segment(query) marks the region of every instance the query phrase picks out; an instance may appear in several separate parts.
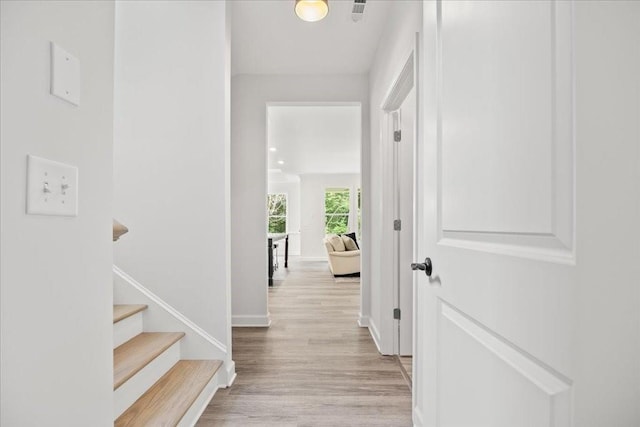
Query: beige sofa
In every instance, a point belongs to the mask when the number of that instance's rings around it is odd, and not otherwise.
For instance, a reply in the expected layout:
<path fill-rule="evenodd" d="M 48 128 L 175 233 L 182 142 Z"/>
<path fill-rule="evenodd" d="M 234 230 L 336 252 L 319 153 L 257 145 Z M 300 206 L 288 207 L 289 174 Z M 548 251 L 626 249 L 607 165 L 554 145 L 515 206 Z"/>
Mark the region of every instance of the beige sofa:
<path fill-rule="evenodd" d="M 327 252 L 329 265 L 331 271 L 334 276 L 357 276 L 360 272 L 360 249 L 348 250 L 344 245 L 339 245 L 337 240 L 335 238 L 340 238 L 340 236 L 332 235 L 328 235 L 323 240 Z"/>

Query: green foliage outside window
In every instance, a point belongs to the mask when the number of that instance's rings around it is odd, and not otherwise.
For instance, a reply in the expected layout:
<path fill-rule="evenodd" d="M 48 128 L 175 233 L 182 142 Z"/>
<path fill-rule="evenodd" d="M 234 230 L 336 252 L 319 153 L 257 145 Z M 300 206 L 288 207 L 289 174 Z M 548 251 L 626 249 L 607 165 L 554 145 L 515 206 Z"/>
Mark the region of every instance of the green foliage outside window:
<path fill-rule="evenodd" d="M 287 199 L 286 194 L 268 194 L 267 200 L 268 216 L 268 233 L 286 233 L 287 203 Z"/>
<path fill-rule="evenodd" d="M 348 232 L 349 222 L 350 198 L 349 189 L 344 188 L 342 189 L 329 189 L 325 191 L 325 234 L 342 234 Z"/>

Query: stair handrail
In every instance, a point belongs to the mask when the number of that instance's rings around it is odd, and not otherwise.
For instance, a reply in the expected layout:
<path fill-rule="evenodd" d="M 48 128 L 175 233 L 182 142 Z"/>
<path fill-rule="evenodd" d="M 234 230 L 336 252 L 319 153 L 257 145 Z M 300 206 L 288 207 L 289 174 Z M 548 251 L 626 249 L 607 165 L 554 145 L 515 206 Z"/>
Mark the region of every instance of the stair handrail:
<path fill-rule="evenodd" d="M 129 229 L 124 225 L 117 221 L 117 220 L 113 219 L 113 242 L 117 241 L 120 237 L 129 231 Z"/>

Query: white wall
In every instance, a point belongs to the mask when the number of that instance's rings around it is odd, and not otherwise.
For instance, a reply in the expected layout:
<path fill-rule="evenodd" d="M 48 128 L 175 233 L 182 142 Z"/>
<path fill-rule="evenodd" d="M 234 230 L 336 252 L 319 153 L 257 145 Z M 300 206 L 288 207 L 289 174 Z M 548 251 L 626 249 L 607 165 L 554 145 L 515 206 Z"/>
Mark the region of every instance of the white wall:
<path fill-rule="evenodd" d="M 111 243 L 114 3 L 109 1 L 93 2 L 3 2 L 1 6 L 1 192 L 0 253 L 1 303 L 0 424 L 4 426 L 111 426 L 113 401 Z M 79 172 L 79 215 L 75 217 L 25 215 L 26 161 L 27 153 L 78 166 Z M 50 41 L 54 41 L 80 59 L 81 66 L 81 104 L 77 107 L 49 94 Z"/>
<path fill-rule="evenodd" d="M 360 174 L 302 174 L 301 179 L 301 257 L 309 259 L 316 259 L 327 260 L 327 255 L 323 240 L 325 233 L 325 190 L 329 188 L 346 188 L 350 190 L 350 202 L 351 206 L 349 223 L 350 227 L 349 231 L 357 232 L 357 190 L 360 186 Z M 358 243 L 361 247 L 365 246 L 359 241 Z"/>
<path fill-rule="evenodd" d="M 283 193 L 287 195 L 287 231 L 289 234 L 289 255 L 300 256 L 301 238 L 301 221 L 300 214 L 301 210 L 300 191 L 300 181 L 277 182 L 270 178 L 268 184 L 268 191 L 270 194 L 279 193 Z M 284 256 L 284 247 L 280 247 L 279 254 L 280 258 Z"/>
<path fill-rule="evenodd" d="M 232 80 L 232 102 L 231 203 L 233 240 L 231 246 L 233 323 L 268 325 L 266 237 L 266 210 L 265 195 L 267 191 L 267 167 L 266 118 L 267 102 L 359 102 L 362 106 L 362 147 L 361 154 L 364 158 L 369 156 L 368 79 L 366 75 L 328 75 L 324 76 L 278 75 L 237 75 Z M 362 252 L 363 273 L 362 280 L 363 312 L 368 313 L 368 250 Z M 363 212 L 368 209 L 369 174 L 368 163 L 364 162 L 362 166 Z M 367 235 L 369 225 L 365 218 L 363 222 L 363 234 Z M 246 268 L 246 259 L 251 260 L 253 268 Z"/>
<path fill-rule="evenodd" d="M 130 228 L 130 232 L 119 241 L 114 254 L 116 265 L 230 348 L 229 191 L 229 93 L 230 87 L 229 60 L 228 8 L 226 2 L 118 2 L 116 9 L 115 114 L 114 145 L 115 217 Z"/>
<path fill-rule="evenodd" d="M 392 148 L 382 144 L 381 125 L 384 116 L 381 107 L 402 69 L 414 46 L 416 34 L 421 29 L 422 3 L 410 1 L 394 2 L 385 32 L 382 36 L 370 74 L 371 130 L 371 170 L 376 172 L 371 174 L 371 286 L 371 316 L 368 324 L 383 354 L 393 353 L 393 332 L 392 307 L 389 303 L 394 300 L 393 291 L 392 263 L 387 261 L 392 258 L 392 245 L 374 244 L 378 242 L 388 241 L 388 231 L 392 229 L 392 211 L 384 208 L 392 203 L 391 172 Z"/>

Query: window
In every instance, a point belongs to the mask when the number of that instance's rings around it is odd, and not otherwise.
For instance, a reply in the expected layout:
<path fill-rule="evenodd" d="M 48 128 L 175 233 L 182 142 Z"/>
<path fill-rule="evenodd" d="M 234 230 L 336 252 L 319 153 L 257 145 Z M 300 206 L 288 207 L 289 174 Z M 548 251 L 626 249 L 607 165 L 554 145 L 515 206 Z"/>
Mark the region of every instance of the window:
<path fill-rule="evenodd" d="M 287 195 L 281 193 L 279 194 L 268 194 L 267 200 L 268 214 L 268 233 L 286 233 L 287 227 Z"/>
<path fill-rule="evenodd" d="M 347 188 L 340 188 L 336 189 L 329 189 L 325 190 L 325 234 L 341 234 L 348 233 L 350 208 L 350 190 Z"/>

